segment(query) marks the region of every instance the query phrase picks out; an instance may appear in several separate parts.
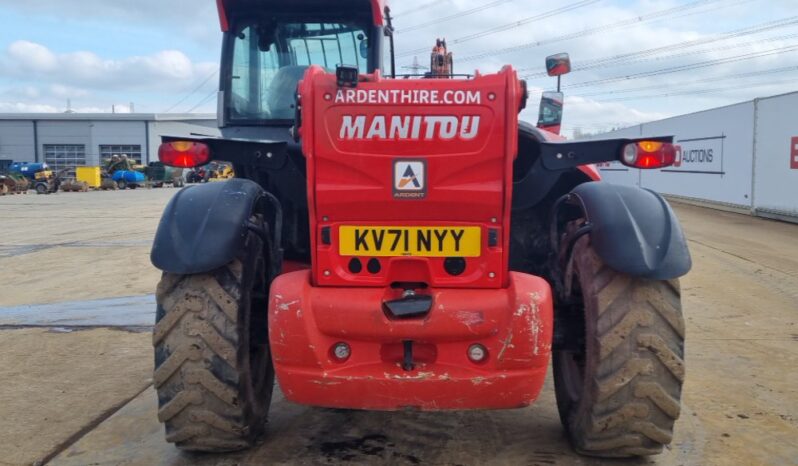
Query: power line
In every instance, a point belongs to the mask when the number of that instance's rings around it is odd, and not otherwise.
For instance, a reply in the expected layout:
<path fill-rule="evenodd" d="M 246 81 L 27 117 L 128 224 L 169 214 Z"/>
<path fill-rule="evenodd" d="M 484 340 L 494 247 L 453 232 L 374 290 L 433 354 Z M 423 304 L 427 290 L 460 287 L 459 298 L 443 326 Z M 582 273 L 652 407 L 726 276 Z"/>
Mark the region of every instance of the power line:
<path fill-rule="evenodd" d="M 707 89 L 689 90 L 638 96 L 631 96 L 608 99 L 595 100 L 591 102 L 603 103 L 629 101 L 681 96 L 689 96 L 702 95 L 728 91 L 733 90 L 767 86 L 769 85 L 790 84 L 795 84 L 795 79 L 776 81 L 766 81 L 755 83 L 748 83 L 724 87 L 715 87 Z M 570 102 L 574 105 L 586 104 L 590 102 Z"/>
<path fill-rule="evenodd" d="M 177 102 L 162 113 L 168 113 L 170 112 L 186 101 L 192 96 L 201 90 L 212 78 L 218 74 L 219 70 L 215 69 L 212 73 L 207 76 L 199 85 Z"/>
<path fill-rule="evenodd" d="M 502 25 L 483 31 L 447 41 L 450 44 L 457 44 L 516 28 L 524 25 L 581 8 L 598 2 L 603 0 L 581 0 L 569 5 L 552 10 L 514 22 Z M 398 57 L 407 57 L 428 50 L 425 48 L 419 48 L 399 54 Z M 719 0 L 700 0 L 701 2 L 712 1 L 721 1 Z M 464 61 L 459 58 L 458 61 Z"/>
<path fill-rule="evenodd" d="M 660 53 L 714 43 L 755 34 L 798 24 L 798 16 L 792 17 L 735 30 L 721 35 L 682 42 L 654 48 L 583 61 L 571 68 L 573 72 L 640 62 L 645 58 L 655 56 Z M 525 79 L 543 78 L 548 76 L 546 72 L 536 72 L 524 76 Z M 691 54 L 704 53 L 717 50 L 721 48 L 713 48 L 688 53 Z M 664 59 L 684 56 L 689 54 L 669 55 L 660 58 Z M 777 38 L 762 39 L 762 41 L 779 40 Z M 523 68 L 518 71 L 524 71 L 532 68 Z M 781 36 L 787 38 L 792 36 Z M 749 45 L 754 43 L 749 41 Z"/>
<path fill-rule="evenodd" d="M 749 60 L 784 53 L 794 52 L 798 49 L 798 45 L 792 45 L 790 46 L 782 47 L 758 52 L 754 52 L 728 57 L 689 64 L 670 67 L 627 75 L 600 79 L 582 82 L 565 86 L 567 88 L 578 88 L 610 83 L 663 75 L 726 64 Z"/>
<path fill-rule="evenodd" d="M 437 18 L 433 20 L 411 26 L 411 27 L 399 29 L 396 32 L 401 33 L 422 29 L 429 26 L 436 25 L 459 18 L 471 15 L 475 13 L 487 10 L 505 3 L 511 2 L 516 0 L 495 0 L 487 4 L 447 16 Z"/>
<path fill-rule="evenodd" d="M 714 83 L 718 81 L 742 79 L 752 77 L 782 73 L 794 71 L 798 71 L 798 66 L 789 66 L 757 71 L 719 76 L 715 76 L 703 79 L 677 83 L 672 83 L 664 86 L 660 84 L 656 85 L 609 91 L 598 91 L 575 95 L 572 96 L 583 98 L 604 95 L 608 95 L 625 94 L 643 91 L 668 89 L 673 88 L 683 88 L 691 85 L 707 83 Z"/>
<path fill-rule="evenodd" d="M 520 44 L 513 46 L 481 52 L 470 56 L 458 58 L 458 62 L 465 62 L 527 49 L 564 41 L 593 35 L 620 28 L 666 18 L 685 11 L 720 2 L 725 0 L 698 0 L 690 3 L 662 10 L 604 25 L 537 41 Z M 752 0 L 741 0 L 742 3 Z M 726 3 L 723 7 L 729 7 Z"/>
<path fill-rule="evenodd" d="M 402 17 L 407 15 L 416 13 L 442 5 L 449 2 L 449 0 L 434 0 L 423 4 L 416 7 L 411 10 L 406 11 L 402 11 L 397 14 L 393 15 L 393 19 L 402 16 Z"/>
<path fill-rule="evenodd" d="M 215 90 L 209 94 L 205 97 L 198 103 L 185 112 L 186 113 L 190 113 L 192 112 L 203 105 L 211 101 L 213 97 L 217 95 L 218 91 Z"/>

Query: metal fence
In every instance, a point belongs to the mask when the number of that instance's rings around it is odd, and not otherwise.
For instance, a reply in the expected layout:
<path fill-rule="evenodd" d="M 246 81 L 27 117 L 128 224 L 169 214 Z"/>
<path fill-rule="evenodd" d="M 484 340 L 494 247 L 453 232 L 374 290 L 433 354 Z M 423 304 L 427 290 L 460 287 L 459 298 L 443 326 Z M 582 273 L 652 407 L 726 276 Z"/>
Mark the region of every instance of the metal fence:
<path fill-rule="evenodd" d="M 661 120 L 592 137 L 598 139 L 617 137 L 641 137 L 673 135 L 677 146 L 677 161 L 674 166 L 659 170 L 640 170 L 627 168 L 618 163 L 605 164 L 599 167 L 605 181 L 648 188 L 664 194 L 748 211 L 752 214 L 798 222 L 798 92 Z"/>

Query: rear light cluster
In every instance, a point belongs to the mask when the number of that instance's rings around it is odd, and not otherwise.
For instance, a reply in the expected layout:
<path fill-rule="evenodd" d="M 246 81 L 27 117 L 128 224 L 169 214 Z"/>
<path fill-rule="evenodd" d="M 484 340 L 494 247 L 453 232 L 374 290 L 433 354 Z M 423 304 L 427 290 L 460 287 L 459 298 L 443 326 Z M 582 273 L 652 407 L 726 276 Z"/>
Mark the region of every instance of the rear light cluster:
<path fill-rule="evenodd" d="M 623 164 L 633 168 L 646 169 L 656 169 L 671 166 L 675 163 L 676 157 L 676 151 L 673 144 L 654 141 L 641 141 L 636 143 L 628 144 L 624 148 L 621 160 Z"/>
<path fill-rule="evenodd" d="M 159 151 L 159 160 L 167 166 L 182 168 L 192 168 L 202 166 L 210 162 L 211 158 L 211 152 L 209 146 L 203 143 L 188 141 L 174 141 L 161 144 Z"/>

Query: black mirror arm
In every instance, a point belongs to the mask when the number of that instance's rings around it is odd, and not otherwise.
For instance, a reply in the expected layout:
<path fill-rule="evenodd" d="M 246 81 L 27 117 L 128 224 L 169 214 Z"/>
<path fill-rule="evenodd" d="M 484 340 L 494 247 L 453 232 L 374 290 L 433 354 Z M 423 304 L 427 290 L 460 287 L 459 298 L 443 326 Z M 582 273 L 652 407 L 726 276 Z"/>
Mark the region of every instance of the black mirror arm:
<path fill-rule="evenodd" d="M 386 6 L 384 11 L 386 24 L 387 26 L 385 29 L 385 35 L 389 38 L 390 48 L 391 76 L 392 79 L 396 79 L 395 45 L 394 41 L 395 39 L 394 34 L 394 30 L 392 22 L 393 20 L 391 13 L 390 7 Z"/>
<path fill-rule="evenodd" d="M 654 141 L 666 143 L 673 143 L 673 136 L 636 139 L 620 139 L 596 140 L 573 142 L 540 142 L 541 152 L 540 156 L 544 169 L 558 171 L 585 165 L 608 162 L 617 161 L 622 157 L 624 146 L 641 141 Z"/>

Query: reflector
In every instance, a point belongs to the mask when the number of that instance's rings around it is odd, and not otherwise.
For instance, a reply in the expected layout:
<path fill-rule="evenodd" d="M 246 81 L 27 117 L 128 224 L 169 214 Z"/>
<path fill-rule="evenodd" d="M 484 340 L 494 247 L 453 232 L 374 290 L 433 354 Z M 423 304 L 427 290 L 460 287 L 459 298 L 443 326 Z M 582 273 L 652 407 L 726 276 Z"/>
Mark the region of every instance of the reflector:
<path fill-rule="evenodd" d="M 159 160 L 167 166 L 182 168 L 193 168 L 207 164 L 211 159 L 210 149 L 206 144 L 190 141 L 174 141 L 161 144 L 159 151 Z"/>

